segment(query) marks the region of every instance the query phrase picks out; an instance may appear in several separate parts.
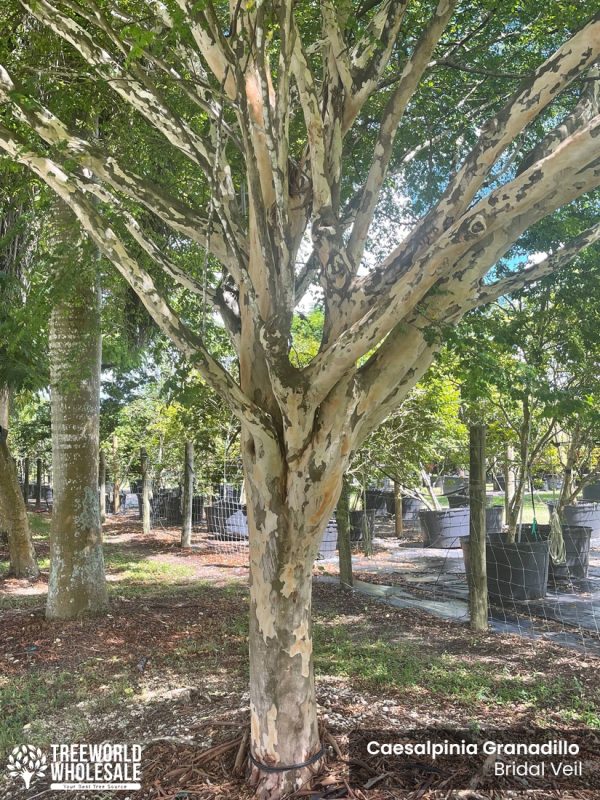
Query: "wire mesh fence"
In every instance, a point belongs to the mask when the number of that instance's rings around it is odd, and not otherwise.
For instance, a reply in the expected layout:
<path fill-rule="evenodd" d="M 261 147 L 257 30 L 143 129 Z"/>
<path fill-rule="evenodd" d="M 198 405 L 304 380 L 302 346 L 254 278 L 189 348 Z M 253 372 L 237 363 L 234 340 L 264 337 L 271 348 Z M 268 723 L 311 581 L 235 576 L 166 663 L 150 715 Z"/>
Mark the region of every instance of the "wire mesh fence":
<path fill-rule="evenodd" d="M 534 522 L 519 523 L 514 538 L 507 534 L 502 493 L 490 484 L 487 495 L 485 563 L 489 606 L 489 622 L 492 629 L 533 638 L 543 638 L 600 656 L 600 503 L 586 500 L 562 522 L 563 551 L 559 554 L 549 522 L 553 504 L 540 495 L 534 505 Z M 442 488 L 445 507 L 431 510 L 418 494 L 399 497 L 388 485 L 366 487 L 356 484 L 352 487 L 349 517 L 354 576 L 395 604 L 425 610 L 459 622 L 468 622 L 469 527 L 470 517 L 468 482 L 463 478 L 455 483 L 446 480 Z M 217 465 L 206 460 L 196 471 L 191 506 L 192 547 L 206 551 L 233 554 L 245 564 L 248 559 L 248 520 L 241 465 L 237 460 Z M 151 530 L 180 531 L 183 523 L 184 496 L 182 475 L 161 474 L 161 485 L 153 485 L 149 493 Z M 321 563 L 337 568 L 339 534 L 335 512 L 325 528 L 317 556 Z M 140 515 L 143 498 L 141 483 L 133 482 L 121 498 L 122 513 Z M 109 507 L 114 508 L 114 498 L 109 490 Z"/>

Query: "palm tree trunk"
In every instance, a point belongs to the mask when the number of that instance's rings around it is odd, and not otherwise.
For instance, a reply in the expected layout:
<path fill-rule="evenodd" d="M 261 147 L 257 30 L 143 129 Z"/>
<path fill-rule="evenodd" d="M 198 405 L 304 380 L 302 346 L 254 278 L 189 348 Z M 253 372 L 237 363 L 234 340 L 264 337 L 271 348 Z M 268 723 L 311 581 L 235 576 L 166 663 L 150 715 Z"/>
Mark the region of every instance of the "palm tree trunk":
<path fill-rule="evenodd" d="M 54 500 L 51 539 L 51 563 L 46 614 L 48 618 L 72 618 L 84 612 L 100 612 L 107 603 L 98 494 L 100 369 L 101 359 L 100 299 L 97 284 L 87 275 L 53 309 L 50 321 L 49 341 L 54 489 Z"/>

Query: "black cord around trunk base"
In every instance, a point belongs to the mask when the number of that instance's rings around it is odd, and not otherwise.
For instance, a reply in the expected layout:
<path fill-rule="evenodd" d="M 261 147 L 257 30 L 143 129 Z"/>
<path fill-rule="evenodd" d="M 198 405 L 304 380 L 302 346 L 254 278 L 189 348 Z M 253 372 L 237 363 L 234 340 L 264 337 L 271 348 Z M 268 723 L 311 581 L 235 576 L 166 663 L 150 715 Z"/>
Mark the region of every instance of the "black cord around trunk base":
<path fill-rule="evenodd" d="M 319 750 L 305 762 L 287 766 L 273 766 L 264 764 L 259 761 L 252 755 L 251 751 L 249 751 L 249 757 L 253 764 L 261 770 L 268 773 L 276 773 L 300 769 L 310 766 L 324 756 L 326 747 L 322 746 Z"/>

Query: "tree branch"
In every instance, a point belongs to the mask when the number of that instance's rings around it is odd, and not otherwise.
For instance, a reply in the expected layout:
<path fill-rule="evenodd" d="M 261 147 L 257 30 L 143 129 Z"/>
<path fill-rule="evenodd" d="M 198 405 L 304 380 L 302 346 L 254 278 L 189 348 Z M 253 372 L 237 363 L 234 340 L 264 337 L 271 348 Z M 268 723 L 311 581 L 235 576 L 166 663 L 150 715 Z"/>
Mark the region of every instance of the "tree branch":
<path fill-rule="evenodd" d="M 189 358 L 209 385 L 224 398 L 233 413 L 257 435 L 271 439 L 275 438 L 271 419 L 247 397 L 226 370 L 208 352 L 201 338 L 185 325 L 177 316 L 145 270 L 131 257 L 123 243 L 99 213 L 83 188 L 78 186 L 74 177 L 66 174 L 58 164 L 49 158 L 37 155 L 29 150 L 26 143 L 0 123 L 0 147 L 14 160 L 26 166 L 49 186 L 73 211 L 83 228 L 101 251 L 111 262 L 134 290 L 157 325 L 182 353 Z"/>
<path fill-rule="evenodd" d="M 384 112 L 370 165 L 369 173 L 363 188 L 358 212 L 352 230 L 347 249 L 349 260 L 356 270 L 360 264 L 369 231 L 392 154 L 396 133 L 405 111 L 419 84 L 434 50 L 454 11 L 457 0 L 440 0 L 434 15 L 423 32 L 404 68 L 401 80 L 389 99 Z"/>
<path fill-rule="evenodd" d="M 505 295 L 520 290 L 530 283 L 552 274 L 561 269 L 574 259 L 585 249 L 600 240 L 600 223 L 589 228 L 553 253 L 548 255 L 540 261 L 526 267 L 515 274 L 490 284 L 484 284 L 468 308 L 473 308 L 488 304 Z"/>

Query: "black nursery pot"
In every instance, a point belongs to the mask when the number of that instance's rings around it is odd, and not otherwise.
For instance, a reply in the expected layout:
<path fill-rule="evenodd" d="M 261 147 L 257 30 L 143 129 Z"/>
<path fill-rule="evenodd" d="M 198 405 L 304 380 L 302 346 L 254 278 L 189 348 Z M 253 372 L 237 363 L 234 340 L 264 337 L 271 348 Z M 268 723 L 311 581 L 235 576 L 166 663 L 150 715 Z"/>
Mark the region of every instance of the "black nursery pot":
<path fill-rule="evenodd" d="M 586 578 L 588 573 L 592 530 L 588 527 L 580 526 L 563 526 L 562 530 L 565 547 L 566 559 L 564 564 L 554 564 L 551 557 L 549 564 L 549 579 L 553 581 L 575 578 L 579 579 Z"/>
<path fill-rule="evenodd" d="M 582 502 L 572 505 L 568 505 L 563 508 L 562 519 L 567 526 L 572 527 L 587 527 L 591 528 L 591 539 L 596 545 L 600 543 L 600 502 Z M 548 505 L 551 514 L 555 504 L 549 501 Z"/>
<path fill-rule="evenodd" d="M 350 530 L 350 537 L 352 542 L 357 542 L 362 540 L 366 526 L 371 538 L 373 535 L 375 516 L 375 509 L 367 510 L 353 510 L 349 512 Z"/>
<path fill-rule="evenodd" d="M 524 525 L 521 532 L 521 540 L 509 544 L 503 534 L 492 534 L 487 538 L 486 563 L 489 595 L 493 598 L 510 601 L 515 600 L 519 601 L 540 599 L 545 596 L 547 589 L 549 565 L 549 543 L 547 538 L 533 540 Z"/>
<path fill-rule="evenodd" d="M 209 533 L 219 534 L 224 535 L 225 531 L 225 526 L 226 514 L 225 509 L 221 506 L 216 504 L 211 506 L 205 506 L 204 509 L 206 515 L 207 529 Z"/>
<path fill-rule="evenodd" d="M 594 502 L 596 503 L 600 502 L 600 480 L 584 487 L 582 496 L 584 501 Z"/>
<path fill-rule="evenodd" d="M 486 534 L 498 533 L 502 532 L 504 510 L 504 506 L 490 506 L 486 508 Z"/>
<path fill-rule="evenodd" d="M 447 510 L 421 510 L 419 514 L 423 536 L 424 546 L 439 548 L 460 548 L 460 539 L 469 535 L 469 507 Z"/>

